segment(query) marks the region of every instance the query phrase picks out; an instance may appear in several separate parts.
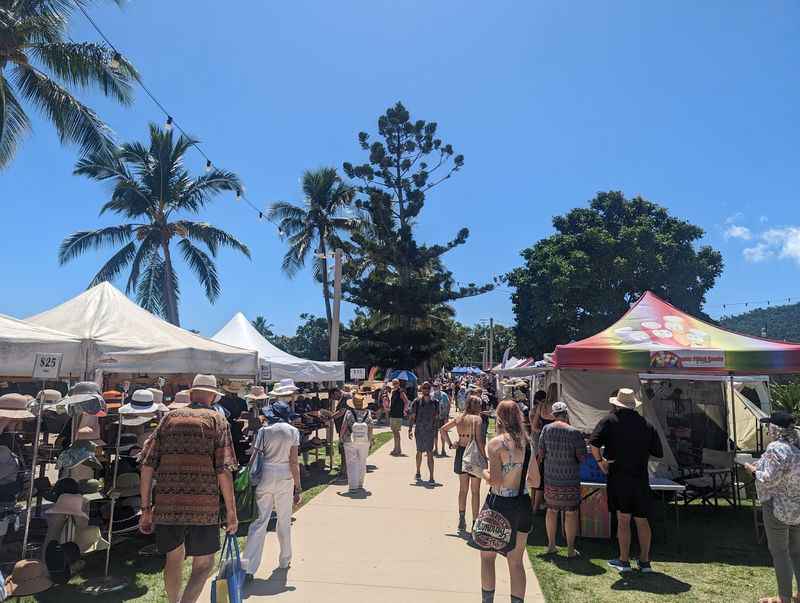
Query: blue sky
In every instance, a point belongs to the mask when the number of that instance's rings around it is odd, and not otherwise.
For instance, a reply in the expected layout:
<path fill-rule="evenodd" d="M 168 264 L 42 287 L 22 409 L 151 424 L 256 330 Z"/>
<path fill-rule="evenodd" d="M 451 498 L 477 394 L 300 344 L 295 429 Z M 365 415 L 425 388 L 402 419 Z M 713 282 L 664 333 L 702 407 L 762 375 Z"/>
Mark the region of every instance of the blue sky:
<path fill-rule="evenodd" d="M 469 242 L 445 258 L 459 282 L 483 282 L 518 265 L 519 251 L 552 232 L 551 216 L 583 204 L 601 190 L 617 189 L 646 197 L 706 229 L 705 241 L 722 251 L 727 268 L 708 298 L 708 313 L 717 317 L 727 302 L 800 297 L 800 218 L 796 213 L 800 91 L 796 70 L 800 8 L 792 2 L 538 2 L 374 1 L 212 2 L 204 0 L 135 0 L 123 9 L 100 6 L 91 12 L 177 120 L 200 140 L 216 164 L 240 173 L 252 201 L 264 206 L 275 200 L 301 201 L 298 180 L 304 169 L 364 159 L 355 139 L 359 130 L 375 131 L 376 116 L 401 99 L 416 118 L 438 121 L 442 137 L 466 157 L 464 170 L 429 196 L 419 227 L 419 237 L 429 242 L 449 240 L 463 225 L 472 230 Z M 0 246 L 4 268 L 0 312 L 17 316 L 34 314 L 80 293 L 110 252 L 91 253 L 63 268 L 55 261 L 59 243 L 69 232 L 115 222 L 114 216 L 96 217 L 108 189 L 72 175 L 76 149 L 60 147 L 51 128 L 36 119 L 35 131 L 0 178 L 4 225 Z M 264 314 L 283 333 L 293 332 L 301 312 L 324 314 L 321 296 L 307 271 L 290 280 L 279 272 L 283 246 L 274 228 L 257 221 L 253 213 L 226 195 L 206 211 L 208 221 L 237 233 L 253 250 L 253 262 L 224 251 L 218 263 L 225 291 L 214 307 L 207 302 L 189 274 L 183 271 L 182 325 L 210 335 L 240 309 L 251 317 Z M 124 140 L 144 139 L 148 121 L 164 118 L 141 92 L 133 108 L 120 108 L 90 94 L 82 94 Z M 508 292 L 499 291 L 457 303 L 458 318 L 469 323 L 492 316 L 503 324 L 514 322 Z M 75 39 L 98 39 L 84 19 L 74 18 Z M 193 154 L 199 172 L 205 161 Z"/>

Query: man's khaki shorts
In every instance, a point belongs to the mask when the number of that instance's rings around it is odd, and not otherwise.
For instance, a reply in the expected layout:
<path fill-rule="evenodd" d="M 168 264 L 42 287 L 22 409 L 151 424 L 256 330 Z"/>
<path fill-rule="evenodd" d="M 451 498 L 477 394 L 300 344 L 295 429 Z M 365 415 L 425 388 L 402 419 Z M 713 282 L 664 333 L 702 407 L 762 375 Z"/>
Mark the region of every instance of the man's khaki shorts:
<path fill-rule="evenodd" d="M 401 431 L 403 419 L 399 418 L 390 418 L 390 428 L 393 433 L 398 433 Z"/>

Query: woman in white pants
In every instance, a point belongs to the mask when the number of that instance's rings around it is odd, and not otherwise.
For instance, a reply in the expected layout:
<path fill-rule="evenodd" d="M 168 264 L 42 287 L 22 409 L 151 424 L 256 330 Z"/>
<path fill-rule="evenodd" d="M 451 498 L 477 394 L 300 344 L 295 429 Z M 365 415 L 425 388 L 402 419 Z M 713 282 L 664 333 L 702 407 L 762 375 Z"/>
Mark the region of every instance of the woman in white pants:
<path fill-rule="evenodd" d="M 265 410 L 267 424 L 258 431 L 252 453 L 262 455 L 262 471 L 255 493 L 259 514 L 258 519 L 250 525 L 242 561 L 248 580 L 252 580 L 260 565 L 269 522 L 274 507 L 277 515 L 276 531 L 280 547 L 279 568 L 288 569 L 292 558 L 291 535 L 291 518 L 294 505 L 300 501 L 301 487 L 298 457 L 299 430 L 290 424 L 295 417 L 285 400 L 292 396 L 281 391 L 272 390 L 279 399 Z"/>
<path fill-rule="evenodd" d="M 344 418 L 340 434 L 340 438 L 343 443 L 346 460 L 348 483 L 348 488 L 351 493 L 363 489 L 366 470 L 366 461 L 373 435 L 373 421 L 370 410 L 365 408 L 371 397 L 365 392 L 357 392 L 354 396 L 352 401 L 354 409 L 348 410 Z"/>

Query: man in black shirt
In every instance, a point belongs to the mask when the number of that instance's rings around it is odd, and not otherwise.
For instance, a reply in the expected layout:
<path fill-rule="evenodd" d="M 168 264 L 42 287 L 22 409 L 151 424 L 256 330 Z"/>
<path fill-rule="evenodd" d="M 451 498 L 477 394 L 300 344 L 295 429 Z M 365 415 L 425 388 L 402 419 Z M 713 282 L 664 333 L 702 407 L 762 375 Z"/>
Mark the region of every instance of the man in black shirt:
<path fill-rule="evenodd" d="M 649 483 L 648 463 L 650 456 L 663 457 L 663 450 L 661 441 L 655 428 L 635 410 L 642 404 L 631 389 L 623 388 L 608 401 L 615 407 L 596 427 L 589 441 L 593 455 L 602 471 L 608 475 L 608 502 L 610 511 L 617 514 L 618 526 L 619 558 L 609 561 L 609 565 L 623 572 L 632 571 L 630 560 L 631 531 L 630 526 L 631 516 L 636 523 L 640 549 L 639 570 L 646 573 L 652 571 L 650 561 L 651 531 L 648 519 L 651 505 L 651 493 Z"/>

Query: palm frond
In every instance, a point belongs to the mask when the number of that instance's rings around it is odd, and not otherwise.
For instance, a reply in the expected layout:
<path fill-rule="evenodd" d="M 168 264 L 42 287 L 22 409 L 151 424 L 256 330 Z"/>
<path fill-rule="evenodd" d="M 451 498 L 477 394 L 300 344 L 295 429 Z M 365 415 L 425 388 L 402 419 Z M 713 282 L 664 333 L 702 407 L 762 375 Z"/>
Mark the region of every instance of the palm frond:
<path fill-rule="evenodd" d="M 30 123 L 27 116 L 6 79 L 0 74 L 0 169 L 8 164 L 13 156 L 20 140 L 30 129 Z"/>
<path fill-rule="evenodd" d="M 164 312 L 165 306 L 163 293 L 164 277 L 164 262 L 158 253 L 152 253 L 147 259 L 145 269 L 136 289 L 137 302 L 141 307 L 155 315 L 164 316 Z"/>
<path fill-rule="evenodd" d="M 240 178 L 233 172 L 215 169 L 208 173 L 193 180 L 178 198 L 173 199 L 172 209 L 179 209 L 196 213 L 206 205 L 212 196 L 224 191 L 233 192 L 243 189 Z"/>
<path fill-rule="evenodd" d="M 138 287 L 142 263 L 146 261 L 148 257 L 159 248 L 161 243 L 161 235 L 158 230 L 152 229 L 141 242 L 134 258 L 132 262 L 128 280 L 126 286 L 126 293 L 130 294 Z"/>
<path fill-rule="evenodd" d="M 68 84 L 86 89 L 96 87 L 105 95 L 113 98 L 124 105 L 130 105 L 133 101 L 133 92 L 131 84 L 139 75 L 129 62 L 109 48 L 100 44 L 65 42 L 63 43 L 42 43 L 30 45 L 29 51 L 55 75 Z"/>
<path fill-rule="evenodd" d="M 58 255 L 59 263 L 63 265 L 92 248 L 96 250 L 107 245 L 118 245 L 129 242 L 131 238 L 133 225 L 127 224 L 117 226 L 107 227 L 92 231 L 79 231 L 66 238 L 61 244 Z"/>
<path fill-rule="evenodd" d="M 211 252 L 212 256 L 216 257 L 218 249 L 222 247 L 232 248 L 243 253 L 246 257 L 251 258 L 250 250 L 247 246 L 231 234 L 204 222 L 196 222 L 183 220 L 177 221 L 174 225 L 175 229 L 178 234 L 197 242 L 201 242 L 205 244 Z"/>
<path fill-rule="evenodd" d="M 131 262 L 136 254 L 136 243 L 130 242 L 113 255 L 99 271 L 90 282 L 89 287 L 92 287 L 103 282 L 113 282 L 116 278 Z"/>
<path fill-rule="evenodd" d="M 24 98 L 36 106 L 55 126 L 62 143 L 77 143 L 82 155 L 92 152 L 110 152 L 114 146 L 112 132 L 93 111 L 81 103 L 64 88 L 51 79 L 45 74 L 28 65 L 16 64 L 12 71 L 15 83 Z"/>
<path fill-rule="evenodd" d="M 178 246 L 181 250 L 184 259 L 193 271 L 204 288 L 207 297 L 212 303 L 216 301 L 220 293 L 221 289 L 216 267 L 212 259 L 200 249 L 196 247 L 187 239 L 183 239 L 178 242 Z"/>
<path fill-rule="evenodd" d="M 275 221 L 281 221 L 285 220 L 305 222 L 307 218 L 307 211 L 288 202 L 276 202 L 271 205 L 267 213 L 268 219 Z"/>

